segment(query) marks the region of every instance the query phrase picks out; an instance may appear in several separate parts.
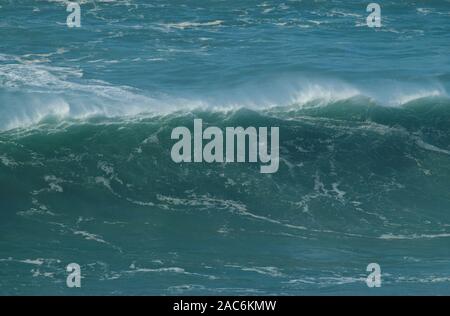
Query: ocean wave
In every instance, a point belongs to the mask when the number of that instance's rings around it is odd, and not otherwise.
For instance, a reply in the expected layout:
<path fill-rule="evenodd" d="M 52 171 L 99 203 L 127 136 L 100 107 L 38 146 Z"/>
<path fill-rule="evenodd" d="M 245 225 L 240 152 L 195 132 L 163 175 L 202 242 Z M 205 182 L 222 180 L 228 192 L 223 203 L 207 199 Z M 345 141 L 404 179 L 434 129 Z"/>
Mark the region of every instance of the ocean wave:
<path fill-rule="evenodd" d="M 214 90 L 192 93 L 173 92 L 169 94 L 158 91 L 147 91 L 129 86 L 115 84 L 102 80 L 86 78 L 82 68 L 70 65 L 64 66 L 52 64 L 44 60 L 66 53 L 68 48 L 60 48 L 52 52 L 36 54 L 16 55 L 0 54 L 0 130 L 7 130 L 36 124 L 49 117 L 53 117 L 59 120 L 72 119 L 83 119 L 96 116 L 111 117 L 134 116 L 149 113 L 163 114 L 178 111 L 191 111 L 195 109 L 205 109 L 215 111 L 227 111 L 242 108 L 261 110 L 277 107 L 298 107 L 325 106 L 358 98 L 364 104 L 374 103 L 379 106 L 398 107 L 421 100 L 431 103 L 433 98 L 449 98 L 446 89 L 437 82 L 412 83 L 380 80 L 364 86 L 334 78 L 326 78 L 305 74 L 279 75 L 250 79 L 238 85 L 229 85 L 221 90 Z M 221 21 L 205 22 L 205 25 L 219 25 Z"/>
<path fill-rule="evenodd" d="M 433 103 L 437 98 L 444 99 L 448 98 L 446 91 L 438 85 L 420 89 L 414 85 L 398 83 L 393 89 L 391 84 L 380 94 L 337 80 L 290 78 L 277 78 L 258 84 L 250 82 L 235 88 L 222 91 L 209 91 L 202 95 L 170 95 L 146 92 L 132 87 L 115 85 L 99 80 L 85 79 L 82 70 L 77 68 L 54 66 L 32 62 L 19 61 L 0 64 L 0 130 L 7 130 L 36 124 L 50 117 L 58 120 L 75 119 L 84 119 L 92 117 L 125 117 L 146 114 L 166 114 L 178 111 L 191 111 L 197 109 L 216 111 L 228 111 L 243 108 L 258 110 L 276 108 L 297 109 L 328 106 L 338 103 L 353 103 L 358 99 L 361 105 L 374 104 L 378 106 L 399 107 L 416 102 Z M 2 55 L 3 59 L 11 61 L 15 57 Z"/>

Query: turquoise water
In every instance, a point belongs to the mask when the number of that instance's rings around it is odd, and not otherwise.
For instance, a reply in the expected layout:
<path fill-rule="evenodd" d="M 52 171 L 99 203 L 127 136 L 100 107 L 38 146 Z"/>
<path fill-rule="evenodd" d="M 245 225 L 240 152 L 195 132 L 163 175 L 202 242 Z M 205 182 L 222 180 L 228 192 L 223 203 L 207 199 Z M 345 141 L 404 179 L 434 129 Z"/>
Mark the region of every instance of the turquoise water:
<path fill-rule="evenodd" d="M 81 28 L 66 27 L 66 1 L 0 0 L 0 294 L 154 294 L 158 295 L 263 294 L 292 295 L 315 294 L 450 294 L 450 44 L 450 1 L 381 1 L 382 28 L 367 28 L 365 1 L 81 1 Z M 280 167 L 276 174 L 260 174 L 258 164 L 175 164 L 170 157 L 172 129 L 181 125 L 191 128 L 196 117 L 209 126 L 280 126 Z M 73 261 L 81 266 L 82 286 L 76 289 L 66 287 L 66 266 Z M 366 287 L 367 265 L 373 261 L 382 267 L 382 287 Z"/>

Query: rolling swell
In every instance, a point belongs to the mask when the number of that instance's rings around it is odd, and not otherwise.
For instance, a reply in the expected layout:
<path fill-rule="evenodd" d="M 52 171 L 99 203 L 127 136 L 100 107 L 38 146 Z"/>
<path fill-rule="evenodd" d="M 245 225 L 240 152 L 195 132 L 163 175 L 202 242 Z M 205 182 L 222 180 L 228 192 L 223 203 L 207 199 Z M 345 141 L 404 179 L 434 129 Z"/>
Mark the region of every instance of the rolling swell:
<path fill-rule="evenodd" d="M 231 111 L 205 111 L 175 112 L 169 115 L 114 118 L 93 117 L 85 120 L 61 120 L 49 117 L 32 127 L 9 130 L 0 133 L 0 186 L 6 191 L 0 202 L 2 226 L 7 233 L 1 242 L 3 251 L 14 248 L 19 254 L 36 235 L 39 239 L 39 247 L 53 248 L 53 240 L 80 245 L 74 251 L 92 261 L 96 258 L 90 251 L 96 249 L 120 265 L 113 268 L 92 269 L 92 277 L 113 278 L 130 278 L 140 272 L 139 268 L 129 269 L 125 265 L 134 260 L 139 262 L 141 248 L 156 253 L 162 262 L 183 265 L 182 274 L 188 276 L 210 272 L 194 264 L 195 260 L 186 254 L 177 259 L 159 247 L 167 247 L 177 253 L 193 250 L 193 245 L 200 243 L 218 259 L 207 259 L 206 265 L 230 265 L 230 269 L 246 269 L 245 263 L 253 257 L 242 249 L 229 250 L 236 240 L 247 239 L 249 249 L 260 253 L 260 244 L 266 243 L 267 251 L 281 254 L 280 261 L 285 260 L 277 241 L 286 246 L 293 242 L 308 241 L 307 253 L 316 243 L 324 251 L 338 258 L 347 251 L 356 265 L 369 254 L 360 257 L 356 253 L 362 249 L 382 249 L 388 241 L 391 248 L 409 258 L 406 243 L 413 243 L 418 247 L 433 245 L 434 253 L 447 253 L 450 194 L 447 187 L 450 174 L 449 105 L 447 100 L 433 98 L 417 100 L 398 108 L 381 107 L 364 98 L 357 97 L 324 105 L 313 104 L 274 108 L 257 111 L 243 108 Z M 174 164 L 170 157 L 172 128 L 179 126 L 192 127 L 194 118 L 202 118 L 205 125 L 220 126 L 280 126 L 280 170 L 272 175 L 259 174 L 259 164 Z M 324 284 L 345 281 L 345 274 L 355 267 L 350 264 L 350 270 L 340 271 L 337 280 L 325 273 L 319 274 L 312 268 L 309 283 Z M 288 293 L 295 289 L 311 290 L 301 282 L 281 286 Z M 299 267 L 280 262 L 292 279 Z M 189 287 L 186 292 L 206 291 L 221 292 L 212 285 L 212 289 Z M 55 271 L 58 264 L 50 261 L 39 270 Z M 280 282 L 286 282 L 279 270 L 263 270 L 259 273 L 271 275 L 280 273 Z M 305 259 L 305 266 L 317 264 L 313 253 Z M 333 250 L 341 242 L 355 250 Z M 18 239 L 8 226 L 14 226 L 22 235 Z M 236 256 L 234 261 L 223 255 L 231 251 Z M 220 274 L 207 274 L 206 278 L 220 278 Z M 155 265 L 145 271 L 159 268 Z"/>
<path fill-rule="evenodd" d="M 2 185 L 20 193 L 20 197 L 12 195 L 2 201 L 4 208 L 14 213 L 27 206 L 32 208 L 33 192 L 41 191 L 51 199 L 67 194 L 58 187 L 76 189 L 78 197 L 68 197 L 74 210 L 86 209 L 76 202 L 86 200 L 83 196 L 95 191 L 106 204 L 96 205 L 107 208 L 113 200 L 124 208 L 175 209 L 195 209 L 197 200 L 208 199 L 225 201 L 231 197 L 259 216 L 276 219 L 280 224 L 287 223 L 312 229 L 325 229 L 345 233 L 356 233 L 376 237 L 388 232 L 393 225 L 401 225 L 407 232 L 425 218 L 448 219 L 446 209 L 450 197 L 446 185 L 449 175 L 450 141 L 449 137 L 450 107 L 447 100 L 431 99 L 418 100 L 399 108 L 380 107 L 362 99 L 352 99 L 321 106 L 304 106 L 300 108 L 277 108 L 261 111 L 242 109 L 229 112 L 197 111 L 160 116 L 122 119 L 93 118 L 85 121 L 53 121 L 49 119 L 32 128 L 8 131 L 1 134 L 1 153 Z M 257 164 L 174 164 L 170 158 L 170 150 L 174 142 L 170 138 L 171 130 L 179 125 L 192 128 L 193 118 L 202 118 L 206 124 L 220 127 L 233 126 L 280 126 L 280 171 L 272 176 L 259 175 Z M 281 198 L 273 200 L 269 193 L 275 190 Z M 88 206 L 88 212 L 99 211 Z M 406 213 L 409 220 L 401 222 Z"/>

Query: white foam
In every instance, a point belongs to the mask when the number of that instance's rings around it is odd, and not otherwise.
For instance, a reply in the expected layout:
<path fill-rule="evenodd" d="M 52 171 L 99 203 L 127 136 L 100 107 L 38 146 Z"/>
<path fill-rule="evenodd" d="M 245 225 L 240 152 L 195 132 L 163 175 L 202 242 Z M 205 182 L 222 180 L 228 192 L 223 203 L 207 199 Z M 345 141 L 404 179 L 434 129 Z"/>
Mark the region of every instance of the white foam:
<path fill-rule="evenodd" d="M 426 142 L 419 138 L 415 138 L 416 140 L 416 144 L 423 149 L 443 154 L 450 155 L 450 150 L 446 150 L 430 144 Z"/>
<path fill-rule="evenodd" d="M 80 235 L 86 239 L 87 240 L 92 240 L 97 242 L 102 243 L 108 244 L 101 236 L 91 233 L 84 231 L 74 231 L 73 233 L 76 235 Z"/>
<path fill-rule="evenodd" d="M 404 235 L 400 234 L 396 235 L 396 234 L 389 233 L 387 234 L 383 234 L 378 238 L 380 239 L 393 240 L 403 240 L 424 239 L 445 238 L 450 238 L 450 233 L 427 234 L 418 234 Z"/>
<path fill-rule="evenodd" d="M 97 115 L 110 117 L 117 116 L 132 116 L 147 111 L 155 111 L 164 112 L 164 108 L 169 108 L 162 100 L 157 101 L 135 89 L 124 86 L 115 86 L 99 80 L 84 80 L 82 71 L 76 68 L 64 67 L 56 67 L 32 63 L 23 62 L 0 65 L 0 99 L 3 103 L 0 109 L 0 130 L 6 130 L 35 124 L 50 116 L 60 119 L 70 118 L 81 119 Z"/>
<path fill-rule="evenodd" d="M 39 259 L 30 259 L 20 260 L 20 262 L 28 264 L 36 265 L 40 265 L 44 264 L 45 260 L 41 258 L 37 258 Z"/>
<path fill-rule="evenodd" d="M 277 267 L 269 266 L 259 267 L 261 266 L 249 267 L 245 267 L 237 265 L 226 265 L 229 267 L 239 268 L 240 270 L 248 272 L 252 272 L 273 277 L 283 277 L 284 275 Z"/>
<path fill-rule="evenodd" d="M 14 159 L 7 157 L 9 156 L 4 155 L 0 155 L 0 162 L 7 167 L 15 167 L 19 164 L 13 160 Z"/>
<path fill-rule="evenodd" d="M 162 24 L 162 26 L 166 27 L 167 28 L 173 28 L 183 30 L 189 28 L 195 28 L 209 26 L 218 26 L 222 25 L 223 21 L 221 20 L 214 20 L 216 21 L 200 22 L 191 22 L 187 21 L 175 23 Z"/>

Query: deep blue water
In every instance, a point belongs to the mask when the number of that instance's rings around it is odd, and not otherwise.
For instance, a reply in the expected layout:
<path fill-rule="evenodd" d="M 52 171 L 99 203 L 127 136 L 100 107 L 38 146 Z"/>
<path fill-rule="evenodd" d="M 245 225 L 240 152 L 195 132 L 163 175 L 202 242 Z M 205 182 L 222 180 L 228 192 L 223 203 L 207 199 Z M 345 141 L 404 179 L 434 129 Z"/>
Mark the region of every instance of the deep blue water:
<path fill-rule="evenodd" d="M 81 28 L 67 28 L 66 1 L 0 0 L 0 294 L 271 294 L 290 295 L 317 294 L 450 294 L 450 5 L 450 1 L 381 1 L 382 28 L 369 28 L 366 24 L 366 1 L 198 1 L 81 0 Z M 192 125 L 195 117 L 212 126 L 280 126 L 280 168 L 276 174 L 261 174 L 256 164 L 175 164 L 170 158 L 172 128 Z M 80 264 L 83 278 L 81 289 L 66 288 L 66 265 L 72 262 Z M 373 261 L 381 265 L 382 287 L 368 289 L 366 266 Z"/>

